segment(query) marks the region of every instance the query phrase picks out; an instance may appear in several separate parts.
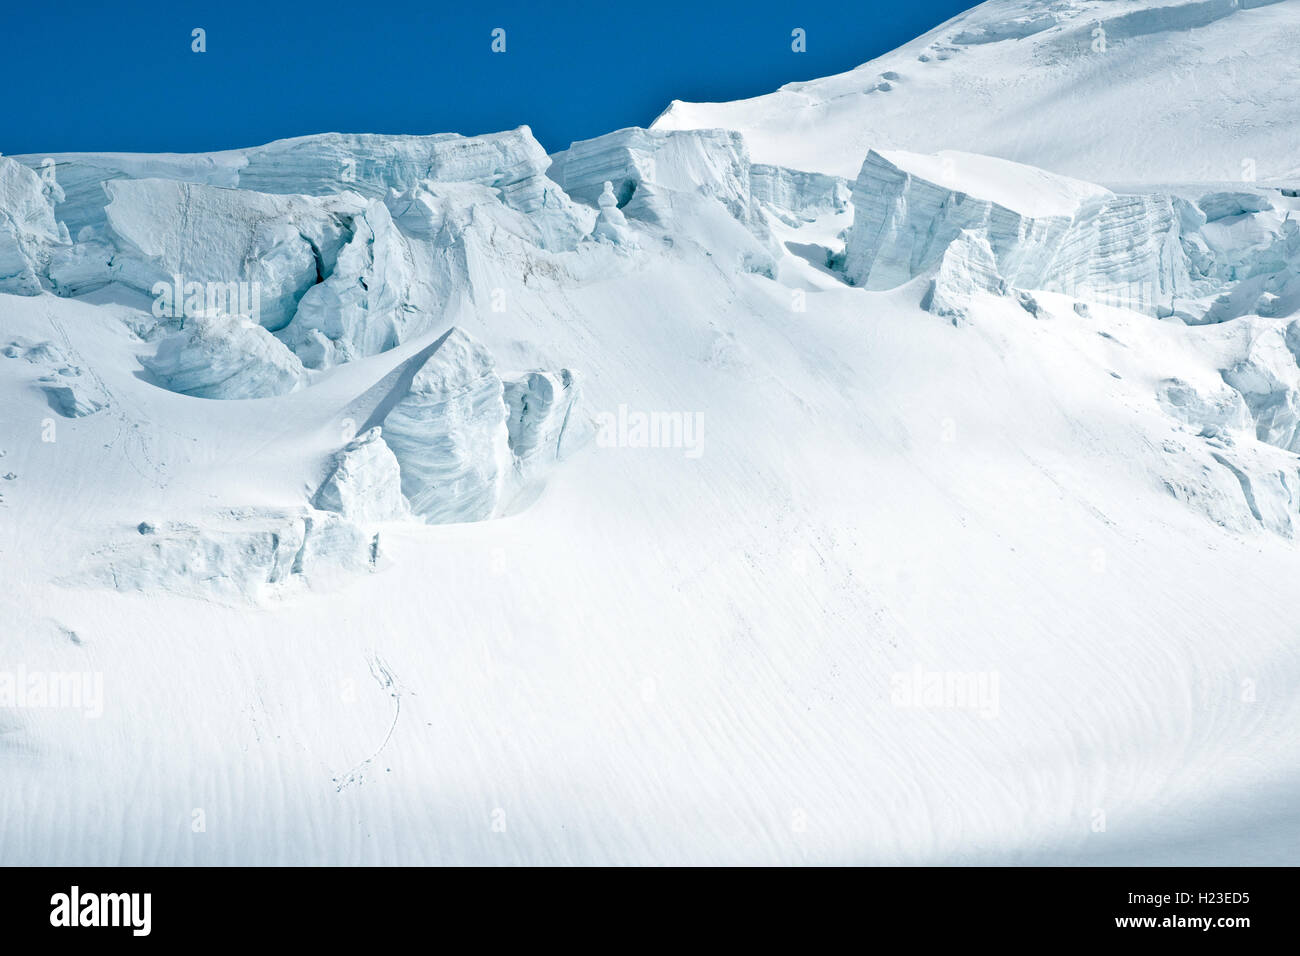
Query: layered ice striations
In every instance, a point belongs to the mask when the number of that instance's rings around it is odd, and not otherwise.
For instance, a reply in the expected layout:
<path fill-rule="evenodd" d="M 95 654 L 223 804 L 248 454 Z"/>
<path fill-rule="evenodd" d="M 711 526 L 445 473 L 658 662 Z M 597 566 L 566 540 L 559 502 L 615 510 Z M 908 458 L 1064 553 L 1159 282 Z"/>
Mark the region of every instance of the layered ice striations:
<path fill-rule="evenodd" d="M 75 236 L 84 228 L 103 226 L 107 184 L 119 180 L 162 179 L 273 194 L 299 194 L 322 197 L 350 191 L 366 198 L 384 200 L 393 190 L 403 192 L 426 180 L 474 183 L 492 189 L 508 207 L 529 215 L 536 222 L 539 236 L 558 244 L 575 244 L 589 228 L 583 213 L 546 175 L 549 158 L 526 125 L 513 130 L 473 137 L 451 134 L 416 136 L 328 133 L 272 142 L 262 146 L 204 154 L 55 154 L 51 157 L 23 156 L 20 162 L 37 168 L 50 158 L 67 198 L 59 206 L 59 217 Z"/>
<path fill-rule="evenodd" d="M 409 516 L 409 510 L 401 491 L 401 476 L 398 461 L 384 440 L 379 426 L 374 426 L 350 443 L 335 457 L 331 473 L 315 496 L 314 504 L 318 509 L 336 513 L 348 520 L 362 525 L 397 520 Z"/>
<path fill-rule="evenodd" d="M 1251 188 L 1122 194 L 1000 160 L 954 153 L 929 156 L 871 151 L 852 190 L 855 220 L 845 235 L 844 271 L 851 282 L 870 289 L 890 289 L 926 275 L 930 277 L 920 306 L 959 325 L 969 320 L 983 296 L 1007 294 L 1035 318 L 1047 313 L 1031 290 L 1063 293 L 1076 299 L 1076 314 L 1088 317 L 1088 301 L 1193 325 L 1225 325 L 1205 338 L 1220 375 L 1196 381 L 1170 377 L 1156 383 L 1154 399 L 1191 437 L 1181 450 L 1199 463 L 1196 470 L 1166 479 L 1166 490 L 1225 526 L 1244 531 L 1251 524 L 1288 538 L 1296 533 L 1300 479 L 1292 455 L 1300 450 L 1300 322 L 1288 318 L 1300 308 L 1300 203 L 1280 189 Z"/>
<path fill-rule="evenodd" d="M 939 267 L 921 303 L 921 307 L 934 314 L 951 319 L 956 325 L 966 318 L 978 294 L 1004 295 L 1007 290 L 1006 283 L 998 273 L 993 252 L 984 236 L 979 232 L 964 230 L 944 251 Z"/>
<path fill-rule="evenodd" d="M 372 200 L 354 223 L 352 236 L 339 254 L 335 267 L 325 279 L 305 291 L 282 337 L 309 368 L 324 369 L 385 351 L 402 342 L 411 333 L 424 331 L 438 297 L 419 275 L 412 249 L 400 233 L 385 203 Z"/>
<path fill-rule="evenodd" d="M 504 396 L 508 409 L 508 434 L 510 446 L 521 477 L 530 477 L 544 470 L 561 456 L 565 448 L 565 437 L 580 398 L 580 387 L 574 373 L 566 368 L 557 372 L 533 371 L 504 383 Z"/>
<path fill-rule="evenodd" d="M 609 182 L 617 211 L 634 225 L 663 234 L 669 244 L 682 241 L 736 249 L 738 270 L 774 276 L 777 251 L 761 204 L 752 189 L 750 158 L 741 134 L 727 130 L 664 131 L 628 128 L 574 144 L 555 155 L 549 173 L 575 200 L 598 206 Z M 624 234 L 611 210 L 597 223 L 596 236 L 618 241 Z"/>
<path fill-rule="evenodd" d="M 1190 323 L 1217 322 L 1249 313 L 1286 315 L 1300 299 L 1296 265 L 1300 258 L 1300 233 L 1292 209 L 1281 207 L 1261 191 L 1208 192 L 1197 203 L 1182 196 L 1162 193 L 1123 194 L 1005 161 L 959 153 L 929 155 L 869 152 L 853 188 L 854 223 L 846 232 L 844 271 L 850 282 L 871 289 L 888 289 L 939 269 L 958 237 L 980 235 L 991 250 L 996 271 L 1009 287 L 1060 292 L 1082 299 L 1117 305 L 1159 317 L 1176 315 Z"/>
<path fill-rule="evenodd" d="M 173 391 L 198 398 L 217 399 L 248 399 L 288 394 L 305 383 L 305 369 L 297 357 L 263 327 L 242 316 L 218 314 L 186 318 L 184 327 L 161 341 L 154 356 L 142 360 L 145 368 L 163 386 Z"/>
<path fill-rule="evenodd" d="M 107 226 L 118 252 L 109 277 L 151 295 L 158 286 L 201 284 L 205 298 L 209 290 L 235 283 L 256 291 L 259 322 L 271 331 L 281 328 L 291 320 L 304 293 L 333 269 L 340 250 L 349 237 L 353 218 L 364 209 L 364 201 L 353 192 L 325 198 L 270 194 L 167 180 L 117 180 L 105 184 L 110 200 L 106 208 Z M 179 311 L 180 303 L 172 302 L 168 311 Z"/>
<path fill-rule="evenodd" d="M 851 189 L 848 183 L 839 177 L 813 172 L 807 172 L 773 165 L 754 163 L 750 169 L 750 185 L 753 198 L 787 225 L 794 226 L 813 221 L 822 216 L 842 213 L 850 207 Z"/>
<path fill-rule="evenodd" d="M 414 514 L 431 523 L 479 521 L 499 516 L 518 493 L 545 475 L 566 449 L 565 440 L 580 396 L 576 376 L 568 369 L 553 371 L 536 370 L 504 380 L 488 350 L 462 330 L 454 328 L 444 335 L 413 377 L 409 387 L 383 419 L 383 437 L 400 467 L 401 488 Z"/>
<path fill-rule="evenodd" d="M 47 272 L 50 260 L 56 248 L 69 244 L 67 229 L 56 222 L 53 203 L 63 195 L 57 186 L 46 182 L 30 169 L 9 158 L 0 156 L 0 292 L 24 295 L 37 295 L 42 289 L 41 276 Z"/>
<path fill-rule="evenodd" d="M 611 181 L 619 208 L 630 217 L 663 226 L 674 222 L 672 193 L 708 197 L 721 203 L 737 220 L 749 223 L 757 219 L 750 187 L 750 163 L 743 139 L 738 133 L 722 130 L 668 132 L 631 128 L 572 144 L 568 149 L 555 154 L 549 175 L 577 200 L 595 205 L 606 181 Z"/>
<path fill-rule="evenodd" d="M 511 465 L 503 385 L 488 350 L 458 329 L 450 330 L 415 375 L 409 389 L 383 420 L 383 436 L 400 464 L 402 489 L 414 513 L 432 523 L 479 521 L 495 516 L 503 497 Z"/>

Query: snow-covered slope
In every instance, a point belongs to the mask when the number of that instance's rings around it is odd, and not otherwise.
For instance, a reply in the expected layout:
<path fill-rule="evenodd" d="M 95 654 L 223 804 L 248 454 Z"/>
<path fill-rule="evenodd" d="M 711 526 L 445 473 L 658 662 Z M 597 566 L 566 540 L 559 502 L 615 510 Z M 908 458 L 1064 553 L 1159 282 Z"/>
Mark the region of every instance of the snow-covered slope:
<path fill-rule="evenodd" d="M 1195 149 L 1134 177 L 1118 113 L 1072 167 L 969 152 L 980 107 L 935 99 L 934 153 L 900 119 L 894 140 L 845 134 L 852 116 L 776 95 L 752 129 L 615 131 L 547 157 L 526 129 L 484 137 L 312 137 L 206 156 L 69 156 L 0 161 L 0 257 L 14 282 L 0 294 L 0 804 L 0 863 L 1291 863 L 1300 849 L 1300 655 L 1292 596 L 1300 564 L 1300 196 L 1273 184 L 1180 183 Z M 1115 3 L 981 8 L 939 32 L 967 34 L 943 61 L 934 35 L 895 55 L 938 73 L 990 57 L 1059 44 L 1093 14 L 1110 24 L 1146 5 Z M 1130 70 L 1182 82 L 1150 43 L 1202 52 L 1205 33 L 1290 16 L 1290 3 L 1123 18 Z M 1083 60 L 1033 55 L 1014 74 L 1044 97 Z M 1099 185 L 1079 171 L 1091 164 L 1160 186 Z M 1269 54 L 1276 30 L 1240 34 L 1249 53 Z M 1243 102 L 1243 137 L 1272 135 Z M 1033 140 L 1037 116 L 999 120 Z M 871 97 L 906 91 L 901 68 Z"/>
<path fill-rule="evenodd" d="M 1222 181 L 1300 175 L 1296 131 L 1300 124 L 1300 59 L 1300 0 L 988 0 L 912 42 L 842 75 L 786 85 L 774 93 L 732 103 L 709 104 L 674 101 L 653 124 L 655 129 L 726 128 L 742 132 L 756 161 L 849 177 L 855 176 L 868 149 L 900 149 L 923 153 L 952 149 L 1009 159 L 1095 182 Z"/>

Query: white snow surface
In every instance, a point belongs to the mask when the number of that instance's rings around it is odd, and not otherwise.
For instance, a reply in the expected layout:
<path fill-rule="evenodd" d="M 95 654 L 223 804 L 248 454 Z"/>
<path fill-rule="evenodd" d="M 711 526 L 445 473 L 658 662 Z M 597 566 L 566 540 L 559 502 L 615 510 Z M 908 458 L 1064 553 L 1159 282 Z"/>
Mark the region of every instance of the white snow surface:
<path fill-rule="evenodd" d="M 1300 173 L 1295 131 L 1300 122 L 1300 62 L 1294 54 L 1300 43 L 1300 0 L 988 0 L 896 50 L 840 75 L 788 84 L 775 92 L 736 102 L 715 104 L 675 101 L 651 124 L 654 129 L 728 128 L 743 133 L 755 161 L 853 178 L 869 148 L 932 153 L 951 148 L 1013 160 L 1093 182 L 1240 181 L 1247 170 L 1261 180 Z"/>
<path fill-rule="evenodd" d="M 898 150 L 881 150 L 876 154 L 896 168 L 932 183 L 940 183 L 971 198 L 987 201 L 1015 212 L 1027 218 L 1073 217 L 1086 201 L 1110 197 L 1110 191 L 1093 184 L 1053 174 L 1041 169 L 977 154 L 946 150 L 930 155 L 917 154 Z"/>
<path fill-rule="evenodd" d="M 1232 864 L 1293 863 L 1300 848 L 1300 653 L 1292 596 L 1300 569 L 1300 202 L 1275 184 L 1235 182 L 1227 157 L 1248 148 L 1262 172 L 1286 165 L 1279 138 L 1294 131 L 1293 80 L 1293 58 L 1248 72 L 1237 58 L 1274 56 L 1294 34 L 1296 4 L 1009 3 L 998 0 L 855 72 L 735 105 L 673 108 L 654 130 L 619 130 L 548 157 L 526 129 L 477 138 L 324 135 L 206 156 L 56 156 L 54 184 L 34 157 L 0 161 L 0 257 L 18 279 L 0 295 L 0 793 L 0 864 Z M 199 283 L 265 282 L 258 321 L 227 307 L 161 315 L 152 286 L 178 269 Z M 1109 75 L 1074 44 L 1099 17 L 1111 35 Z M 1060 91 L 1089 78 L 1100 103 L 1064 120 Z M 1159 81 L 1176 105 L 1157 117 L 1133 91 Z M 70 682 L 90 697 L 46 707 L 33 694 Z M 731 130 L 663 129 L 684 118 L 730 122 Z M 1116 294 L 1135 282 L 1153 299 Z"/>

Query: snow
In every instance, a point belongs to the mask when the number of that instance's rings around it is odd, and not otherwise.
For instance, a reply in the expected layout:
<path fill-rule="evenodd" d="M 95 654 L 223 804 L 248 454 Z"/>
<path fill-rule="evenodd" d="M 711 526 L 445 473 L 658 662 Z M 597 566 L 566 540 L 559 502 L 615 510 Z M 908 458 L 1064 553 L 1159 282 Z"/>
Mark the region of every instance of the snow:
<path fill-rule="evenodd" d="M 1246 355 L 1222 373 L 1224 381 L 1242 396 L 1254 419 L 1257 439 L 1291 451 L 1300 452 L 1300 320 L 1293 320 L 1284 327 L 1273 322 L 1242 319 L 1249 326 L 1252 336 Z"/>
<path fill-rule="evenodd" d="M 844 180 L 835 177 L 755 163 L 750 166 L 750 186 L 752 196 L 783 223 L 793 227 L 816 221 L 820 216 L 844 213 L 848 207 L 850 190 Z"/>
<path fill-rule="evenodd" d="M 953 319 L 955 324 L 968 317 L 969 310 L 980 293 L 1003 295 L 1007 292 L 1006 282 L 998 273 L 995 258 L 987 240 L 979 233 L 964 229 L 956 239 L 945 248 L 936 273 L 921 304 L 922 308 L 937 315 Z"/>
<path fill-rule="evenodd" d="M 61 235 L 55 219 L 52 198 L 35 173 L 11 159 L 0 156 L 0 292 L 30 295 L 40 292 L 38 274 L 47 267 L 54 245 L 67 241 L 66 231 Z"/>
<path fill-rule="evenodd" d="M 508 206 L 532 214 L 536 229 L 549 238 L 573 242 L 584 233 L 581 210 L 544 175 L 550 161 L 527 127 L 514 130 L 472 138 L 454 134 L 423 136 L 392 136 L 368 134 L 321 134 L 278 141 L 255 148 L 194 155 L 86 154 L 82 153 L 21 156 L 12 158 L 37 169 L 51 159 L 67 198 L 60 212 L 74 235 L 87 226 L 103 225 L 105 184 L 119 180 L 171 180 L 264 193 L 330 196 L 349 190 L 367 198 L 385 199 L 393 188 L 403 193 L 425 180 L 472 183 L 500 190 Z"/>
<path fill-rule="evenodd" d="M 381 427 L 375 426 L 344 447 L 335 460 L 333 471 L 317 493 L 315 503 L 319 509 L 335 512 L 358 524 L 394 521 L 407 517 L 409 509 L 401 491 L 401 477 L 399 463 L 383 439 Z"/>
<path fill-rule="evenodd" d="M 599 211 L 597 220 L 593 230 L 593 235 L 607 240 L 617 245 L 635 245 L 635 239 L 628 228 L 626 218 L 618 207 L 618 201 L 613 189 L 612 182 L 605 180 L 601 193 L 597 200 Z"/>
<path fill-rule="evenodd" d="M 873 154 L 894 169 L 1015 212 L 1028 219 L 1073 216 L 1085 201 L 1110 197 L 1110 191 L 1093 184 L 1052 174 L 1043 170 L 986 156 L 949 150 L 940 151 L 932 155 L 922 155 L 895 150 L 869 153 L 866 162 L 871 164 Z"/>
<path fill-rule="evenodd" d="M 506 422 L 508 411 L 503 395 L 504 388 L 492 358 L 484 347 L 455 327 L 442 337 L 414 374 L 409 387 L 383 419 L 384 435 L 401 467 L 402 489 L 415 513 L 432 522 L 481 521 L 494 515 L 501 503 L 509 470 L 509 436 Z"/>
<path fill-rule="evenodd" d="M 1048 4 L 1019 0 L 988 0 L 892 52 L 840 75 L 787 85 L 776 92 L 733 103 L 710 104 L 675 101 L 653 122 L 652 129 L 726 128 L 742 132 L 754 161 L 853 178 L 869 148 L 930 154 L 949 149 L 994 156 L 1097 183 L 1219 182 L 1288 177 L 1296 170 L 1294 130 L 1300 122 L 1300 104 L 1294 95 L 1300 70 L 1293 53 L 1300 38 L 1300 3 L 1227 0 L 1065 0 Z"/>
<path fill-rule="evenodd" d="M 995 0 L 859 71 L 707 111 L 735 128 L 619 130 L 547 157 L 525 128 L 484 137 L 323 135 L 203 156 L 60 155 L 50 184 L 35 157 L 0 161 L 1 243 L 21 280 L 0 299 L 0 671 L 102 678 L 102 709 L 0 707 L 0 860 L 44 864 L 1282 863 L 1300 851 L 1300 658 L 1290 597 L 1300 566 L 1300 200 L 1267 182 L 1292 105 L 1274 100 L 1268 124 L 1253 98 L 1285 87 L 1291 60 L 1189 94 L 1189 70 L 1282 49 L 1297 5 L 1032 4 Z M 1262 175 L 1244 186 L 1196 125 L 1230 115 Z M 1099 17 L 1113 34 L 1111 74 L 1075 47 Z M 1067 118 L 1035 104 L 1072 84 L 1100 101 Z M 963 99 L 979 69 L 1004 101 Z M 1154 81 L 1170 85 L 1169 115 L 1147 113 Z M 242 283 L 258 291 L 258 316 L 240 310 Z"/>
<path fill-rule="evenodd" d="M 507 427 L 510 447 L 520 473 L 535 476 L 542 473 L 567 450 L 565 435 L 569 433 L 569 445 L 582 442 L 581 425 L 574 422 L 573 430 L 569 431 L 570 422 L 580 405 L 581 387 L 574 373 L 566 368 L 555 373 L 536 370 L 504 383 L 503 396 L 508 407 Z"/>
<path fill-rule="evenodd" d="M 1200 197 L 1201 207 L 1172 192 L 1121 194 L 1040 171 L 1022 175 L 1014 164 L 948 153 L 927 159 L 872 151 L 867 156 L 853 188 L 854 223 L 845 231 L 844 272 L 849 280 L 870 289 L 889 289 L 933 270 L 958 236 L 968 233 L 982 237 L 991 250 L 992 262 L 980 265 L 1018 288 L 1062 291 L 1082 299 L 1115 302 L 1158 316 L 1177 315 L 1187 322 L 1217 322 L 1254 310 L 1277 316 L 1288 313 L 1281 299 L 1295 294 L 1294 278 L 1300 251 L 1292 200 L 1275 190 L 1253 194 L 1213 192 Z M 1026 188 L 1017 196 L 1015 190 L 1021 180 Z"/>
<path fill-rule="evenodd" d="M 156 354 L 142 360 L 143 367 L 164 387 L 182 394 L 211 399 L 238 399 L 282 395 L 303 385 L 307 374 L 298 358 L 262 327 L 243 315 L 198 315 L 188 320 L 186 327 L 160 341 Z"/>
<path fill-rule="evenodd" d="M 284 327 L 295 313 L 299 301 L 323 272 L 330 272 L 348 233 L 348 222 L 361 211 L 361 199 L 350 192 L 325 201 L 303 196 L 281 196 L 167 180 L 114 180 L 104 185 L 109 198 L 105 213 L 112 240 L 122 254 L 114 257 L 109 279 L 158 295 L 169 283 L 246 283 L 259 290 L 257 319 L 271 331 Z M 170 308 L 179 310 L 179 294 L 171 300 Z"/>
<path fill-rule="evenodd" d="M 743 139 L 733 131 L 713 130 L 679 132 L 627 129 L 573 144 L 566 150 L 554 155 L 550 174 L 572 197 L 595 204 L 606 180 L 612 183 L 618 206 L 629 216 L 659 225 L 668 225 L 679 218 L 670 198 L 675 195 L 706 196 L 721 203 L 740 222 L 750 223 L 756 220 L 749 180 L 750 161 Z"/>
<path fill-rule="evenodd" d="M 338 255 L 337 264 L 324 280 L 312 285 L 302 294 L 283 337 L 310 368 L 322 369 L 387 350 L 401 340 L 409 324 L 419 328 L 429 322 L 434 295 L 417 289 L 412 253 L 395 224 L 386 205 L 372 200 L 353 222 L 351 237 Z"/>
<path fill-rule="evenodd" d="M 22 358 L 41 372 L 35 383 L 46 396 L 49 406 L 64 417 L 73 418 L 94 414 L 108 403 L 108 397 L 94 373 L 84 375 L 81 367 L 69 363 L 63 351 L 52 342 L 42 341 L 28 346 L 17 340 L 5 345 L 2 354 L 7 358 Z"/>

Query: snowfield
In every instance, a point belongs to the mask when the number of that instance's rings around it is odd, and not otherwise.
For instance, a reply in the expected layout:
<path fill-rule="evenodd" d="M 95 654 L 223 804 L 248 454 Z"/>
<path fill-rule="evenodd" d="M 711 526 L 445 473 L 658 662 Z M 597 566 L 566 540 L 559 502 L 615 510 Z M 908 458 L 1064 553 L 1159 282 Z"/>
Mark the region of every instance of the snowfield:
<path fill-rule="evenodd" d="M 1248 168 L 1261 180 L 1300 173 L 1294 142 L 1300 107 L 1294 94 L 1300 71 L 1294 53 L 1300 40 L 1300 15 L 1293 0 L 993 0 L 976 6 L 912 42 L 841 75 L 788 84 L 772 94 L 720 105 L 675 101 L 654 121 L 652 129 L 727 128 L 742 132 L 755 161 L 852 178 L 868 149 L 898 149 L 924 153 L 958 150 L 989 155 L 1104 184 L 1239 180 Z"/>
<path fill-rule="evenodd" d="M 1300 853 L 1300 649 L 1293 598 L 1300 575 L 1300 161 L 1296 157 L 1300 1 L 992 0 L 860 69 L 736 104 L 673 104 L 650 129 L 619 130 L 548 156 L 526 127 L 485 137 L 319 135 L 209 155 L 0 157 L 0 740 L 0 864 L 1281 864 Z"/>

